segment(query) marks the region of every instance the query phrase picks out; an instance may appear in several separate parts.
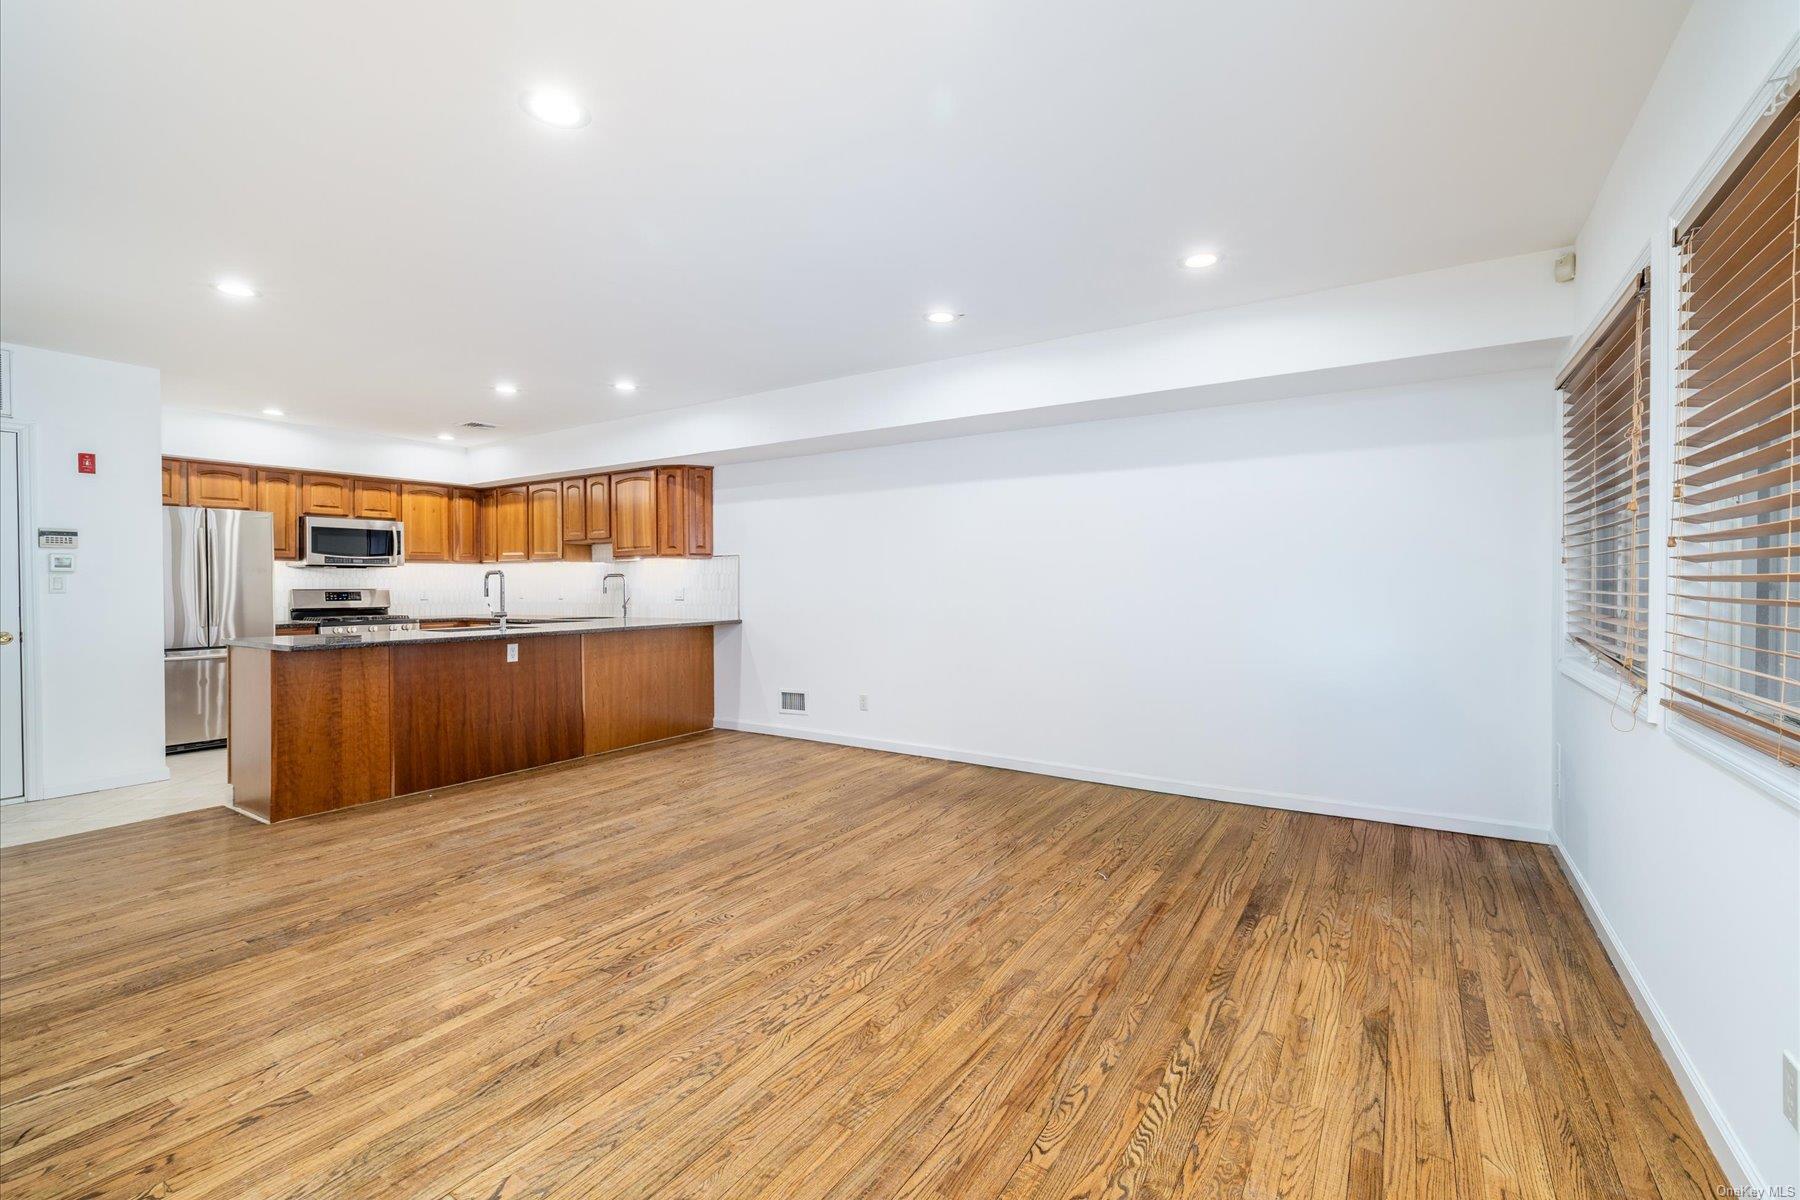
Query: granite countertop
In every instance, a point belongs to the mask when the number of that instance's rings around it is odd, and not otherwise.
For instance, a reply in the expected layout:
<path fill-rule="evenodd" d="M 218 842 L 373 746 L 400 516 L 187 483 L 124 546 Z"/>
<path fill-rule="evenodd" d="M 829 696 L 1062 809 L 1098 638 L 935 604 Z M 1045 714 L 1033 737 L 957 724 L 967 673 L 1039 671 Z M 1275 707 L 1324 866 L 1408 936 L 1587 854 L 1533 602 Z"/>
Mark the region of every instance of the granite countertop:
<path fill-rule="evenodd" d="M 606 617 L 586 619 L 551 619 L 539 624 L 510 625 L 506 628 L 475 628 L 432 630 L 408 630 L 378 633 L 290 635 L 231 639 L 227 644 L 232 647 L 278 651 L 308 651 L 380 646 L 441 643 L 518 638 L 547 635 L 729 625 L 742 623 L 739 619 L 704 620 Z"/>

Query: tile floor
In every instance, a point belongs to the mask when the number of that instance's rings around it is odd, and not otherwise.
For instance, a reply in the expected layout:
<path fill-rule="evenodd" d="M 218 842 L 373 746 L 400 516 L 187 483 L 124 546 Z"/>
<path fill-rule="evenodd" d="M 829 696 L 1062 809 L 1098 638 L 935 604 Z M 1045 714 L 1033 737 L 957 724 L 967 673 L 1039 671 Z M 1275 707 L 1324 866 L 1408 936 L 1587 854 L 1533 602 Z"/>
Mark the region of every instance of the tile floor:
<path fill-rule="evenodd" d="M 226 778 L 226 751 L 219 749 L 168 756 L 170 780 L 0 807 L 0 847 L 15 846 L 212 806 L 229 804 L 231 793 Z"/>

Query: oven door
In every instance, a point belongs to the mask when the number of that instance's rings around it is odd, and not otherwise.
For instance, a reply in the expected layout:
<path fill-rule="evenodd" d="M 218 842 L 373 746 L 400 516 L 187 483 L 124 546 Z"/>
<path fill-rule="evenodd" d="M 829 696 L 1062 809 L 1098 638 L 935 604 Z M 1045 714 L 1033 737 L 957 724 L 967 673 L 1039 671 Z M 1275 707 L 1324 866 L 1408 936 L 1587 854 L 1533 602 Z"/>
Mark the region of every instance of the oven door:
<path fill-rule="evenodd" d="M 308 565 L 364 567 L 396 566 L 404 563 L 404 535 L 401 521 L 308 516 L 303 521 L 303 561 Z"/>

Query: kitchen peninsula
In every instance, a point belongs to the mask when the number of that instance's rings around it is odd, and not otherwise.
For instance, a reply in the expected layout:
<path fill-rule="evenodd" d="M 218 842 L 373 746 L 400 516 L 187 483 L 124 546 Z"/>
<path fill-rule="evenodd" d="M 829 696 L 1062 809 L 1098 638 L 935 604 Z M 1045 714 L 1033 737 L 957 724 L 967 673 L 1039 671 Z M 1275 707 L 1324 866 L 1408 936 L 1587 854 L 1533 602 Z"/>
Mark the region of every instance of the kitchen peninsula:
<path fill-rule="evenodd" d="M 713 628 L 738 622 L 608 618 L 455 629 L 237 639 L 230 643 L 230 776 L 236 808 L 258 819 L 277 822 L 710 729 L 713 719 Z"/>

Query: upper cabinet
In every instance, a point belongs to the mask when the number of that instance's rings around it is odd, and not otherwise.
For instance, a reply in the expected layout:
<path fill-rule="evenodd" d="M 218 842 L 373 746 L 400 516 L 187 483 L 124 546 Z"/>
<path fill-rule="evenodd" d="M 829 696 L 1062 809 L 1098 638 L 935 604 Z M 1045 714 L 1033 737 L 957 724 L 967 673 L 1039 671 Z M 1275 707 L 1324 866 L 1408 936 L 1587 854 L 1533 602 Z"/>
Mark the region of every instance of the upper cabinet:
<path fill-rule="evenodd" d="M 302 476 L 301 512 L 305 515 L 315 515 L 348 517 L 353 515 L 354 498 L 351 478 L 344 476 L 307 473 Z"/>
<path fill-rule="evenodd" d="M 188 462 L 186 469 L 186 503 L 199 506 L 248 510 L 255 507 L 254 468 L 229 464 L 205 462 Z"/>
<path fill-rule="evenodd" d="M 164 457 L 162 461 L 162 504 L 167 505 L 183 505 L 187 504 L 186 493 L 186 464 L 181 460 Z"/>
<path fill-rule="evenodd" d="M 655 551 L 657 555 L 671 556 L 683 554 L 686 543 L 686 501 L 685 468 L 677 467 L 655 467 Z"/>
<path fill-rule="evenodd" d="M 618 558 L 654 555 L 656 551 L 656 495 L 654 470 L 644 470 L 616 473 L 611 475 L 612 527 L 612 543 L 614 556 Z"/>
<path fill-rule="evenodd" d="M 529 558 L 534 561 L 554 561 L 563 558 L 563 534 L 562 489 L 558 481 L 528 484 L 528 503 L 529 517 L 528 532 Z"/>
<path fill-rule="evenodd" d="M 481 493 L 473 489 L 455 488 L 450 490 L 450 561 L 462 563 L 484 562 Z"/>
<path fill-rule="evenodd" d="M 434 562 L 450 561 L 452 548 L 451 489 L 443 485 L 407 483 L 403 485 L 401 504 L 401 519 L 404 524 L 405 554 L 407 561 Z"/>
<path fill-rule="evenodd" d="M 610 542 L 612 538 L 612 509 L 610 495 L 610 475 L 591 475 L 584 479 L 586 542 Z"/>
<path fill-rule="evenodd" d="M 274 515 L 275 558 L 298 560 L 301 528 L 305 516 L 330 516 L 403 521 L 408 559 L 423 562 L 588 561 L 593 543 L 610 543 L 613 558 L 712 555 L 712 467 L 670 465 L 481 489 L 169 458 L 162 459 L 162 503 L 266 511 Z"/>
<path fill-rule="evenodd" d="M 525 485 L 513 485 L 495 489 L 495 552 L 491 561 L 521 561 L 529 558 L 528 526 L 528 493 Z"/>
<path fill-rule="evenodd" d="M 299 503 L 300 477 L 296 472 L 258 467 L 255 473 L 256 500 L 254 508 L 271 513 L 273 520 L 273 557 L 278 560 L 295 560 L 300 557 L 299 540 Z"/>
<path fill-rule="evenodd" d="M 710 556 L 712 552 L 712 468 L 694 466 L 670 466 L 615 473 L 610 476 L 613 556 L 619 558 L 654 556 Z"/>
<path fill-rule="evenodd" d="M 364 479 L 354 480 L 354 516 L 359 518 L 401 520 L 401 485 L 395 481 Z"/>
<path fill-rule="evenodd" d="M 712 467 L 687 466 L 682 468 L 684 485 L 685 535 L 682 553 L 688 556 L 710 557 L 713 552 L 712 513 Z"/>

